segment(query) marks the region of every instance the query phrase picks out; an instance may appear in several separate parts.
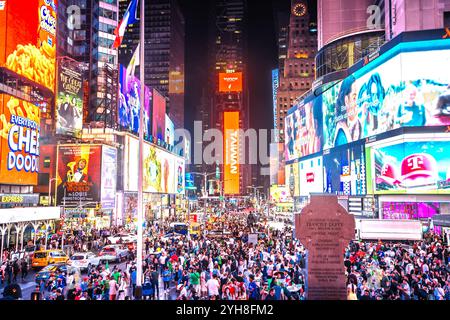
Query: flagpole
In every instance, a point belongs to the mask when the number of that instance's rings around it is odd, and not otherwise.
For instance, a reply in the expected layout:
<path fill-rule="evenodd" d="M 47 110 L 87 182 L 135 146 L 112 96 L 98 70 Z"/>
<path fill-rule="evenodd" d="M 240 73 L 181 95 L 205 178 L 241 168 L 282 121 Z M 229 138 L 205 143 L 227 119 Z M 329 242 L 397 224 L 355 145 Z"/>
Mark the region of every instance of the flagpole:
<path fill-rule="evenodd" d="M 144 115 L 143 111 L 145 103 L 145 89 L 144 64 L 145 30 L 145 8 L 144 6 L 145 0 L 140 0 L 140 62 L 139 66 L 140 74 L 140 102 L 139 125 L 139 137 L 138 182 L 138 193 L 137 216 L 137 249 L 136 278 L 135 299 L 139 301 L 142 297 L 142 284 L 143 244 L 143 224 L 144 220 L 143 218 L 144 214 L 143 209 L 143 158 L 144 136 Z"/>

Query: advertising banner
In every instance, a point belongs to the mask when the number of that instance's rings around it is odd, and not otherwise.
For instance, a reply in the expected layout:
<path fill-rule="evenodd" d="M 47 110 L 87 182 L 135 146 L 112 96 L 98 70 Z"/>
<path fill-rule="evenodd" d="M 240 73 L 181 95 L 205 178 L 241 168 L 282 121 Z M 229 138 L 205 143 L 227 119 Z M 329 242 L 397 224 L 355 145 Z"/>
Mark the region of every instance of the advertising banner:
<path fill-rule="evenodd" d="M 296 162 L 285 166 L 285 179 L 286 185 L 288 188 L 289 193 L 291 197 L 298 197 L 300 194 L 300 187 L 299 189 L 300 179 L 299 164 L 300 163 Z"/>
<path fill-rule="evenodd" d="M 332 152 L 323 155 L 324 177 L 324 192 L 342 195 L 366 195 L 366 169 L 364 152 L 365 152 L 363 142 L 355 145 L 344 148 L 333 149 Z"/>
<path fill-rule="evenodd" d="M 181 158 L 177 157 L 175 157 L 175 163 L 176 183 L 176 193 L 179 194 L 184 194 L 185 192 L 185 160 Z"/>
<path fill-rule="evenodd" d="M 152 110 L 153 114 L 152 115 L 153 121 L 152 123 L 153 127 L 152 133 L 153 137 L 162 141 L 165 141 L 165 125 L 166 117 L 165 119 L 166 111 L 166 100 L 157 90 L 153 89 L 153 105 Z"/>
<path fill-rule="evenodd" d="M 1 1 L 0 20 L 1 25 L 0 32 L 0 65 L 16 73 L 49 89 L 54 92 L 55 79 L 56 43 L 57 0 L 9 0 L 5 1 Z"/>
<path fill-rule="evenodd" d="M 272 72 L 272 92 L 273 112 L 274 117 L 273 122 L 273 126 L 276 130 L 277 128 L 277 117 L 278 119 L 277 110 L 277 97 L 279 85 L 279 69 L 273 69 Z M 275 138 L 278 139 L 278 138 L 279 137 Z"/>
<path fill-rule="evenodd" d="M 56 133 L 59 134 L 68 135 L 76 137 L 81 137 L 81 133 L 83 128 L 83 99 L 84 95 L 83 90 L 83 80 L 81 71 L 78 65 L 70 61 L 70 64 L 66 63 L 61 59 L 58 66 L 58 92 L 56 102 Z"/>
<path fill-rule="evenodd" d="M 321 156 L 299 162 L 299 182 L 300 196 L 310 196 L 310 193 L 323 193 L 323 160 Z"/>
<path fill-rule="evenodd" d="M 117 168 L 117 149 L 107 146 L 103 146 L 102 155 L 102 168 L 101 170 L 102 174 L 101 179 L 101 204 L 103 209 L 114 209 L 115 207 L 116 184 Z"/>
<path fill-rule="evenodd" d="M 321 98 L 319 97 L 312 101 L 308 102 L 303 105 L 297 107 L 295 111 L 285 118 L 285 150 L 286 154 L 285 159 L 288 161 L 300 158 L 321 151 L 322 147 L 322 131 L 320 127 L 322 124 L 321 116 L 322 112 Z"/>
<path fill-rule="evenodd" d="M 228 111 L 223 113 L 224 117 L 224 154 L 225 158 L 224 169 L 224 195 L 235 194 L 240 194 L 239 167 L 239 148 L 240 144 L 239 137 L 239 112 L 235 111 Z"/>
<path fill-rule="evenodd" d="M 417 141 L 413 142 L 405 142 L 379 147 L 371 147 L 374 165 L 372 170 L 374 171 L 375 193 L 380 194 L 394 194 L 398 193 L 419 194 L 433 193 L 434 194 L 450 194 L 450 141 Z"/>
<path fill-rule="evenodd" d="M 243 87 L 242 72 L 238 72 L 234 73 L 219 73 L 219 92 L 242 92 Z"/>
<path fill-rule="evenodd" d="M 430 51 L 403 52 L 385 61 L 370 71 L 365 68 L 359 70 L 322 94 L 323 108 L 324 149 L 330 148 L 402 127 L 410 127 L 450 125 L 450 75 L 447 71 L 450 67 L 450 50 L 428 50 Z"/>
<path fill-rule="evenodd" d="M 39 156 L 40 152 L 39 147 L 40 125 L 40 109 L 35 105 L 5 94 L 0 94 L 0 108 L 1 112 L 0 117 L 0 133 L 1 137 L 0 152 L 1 156 L 0 167 L 0 184 L 27 185 L 36 185 L 37 183 L 39 168 Z"/>
<path fill-rule="evenodd" d="M 139 79 L 134 76 L 127 76 L 126 69 L 123 65 L 120 66 L 119 87 L 120 96 L 119 103 L 118 119 L 120 127 L 137 135 L 139 134 L 140 99 L 141 89 Z M 152 97 L 152 91 L 147 87 L 145 87 L 144 124 L 144 136 L 147 141 L 149 139 L 150 129 L 150 108 Z"/>
<path fill-rule="evenodd" d="M 76 206 L 82 205 L 85 208 L 94 208 L 100 201 L 101 169 L 102 145 L 59 145 L 57 153 L 57 205 Z"/>
<path fill-rule="evenodd" d="M 166 130 L 165 137 L 165 142 L 168 144 L 173 146 L 174 145 L 175 135 L 175 129 L 174 124 L 167 114 L 165 116 L 165 126 Z"/>
<path fill-rule="evenodd" d="M 287 186 L 282 185 L 272 185 L 270 188 L 270 193 L 271 201 L 275 203 L 290 202 L 292 202 L 292 198 L 289 191 Z"/>

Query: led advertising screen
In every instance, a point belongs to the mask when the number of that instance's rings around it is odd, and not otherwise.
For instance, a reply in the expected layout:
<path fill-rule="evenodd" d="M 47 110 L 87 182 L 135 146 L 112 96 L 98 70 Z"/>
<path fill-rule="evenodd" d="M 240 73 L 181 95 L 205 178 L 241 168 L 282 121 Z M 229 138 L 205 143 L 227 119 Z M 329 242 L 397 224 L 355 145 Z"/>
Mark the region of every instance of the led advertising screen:
<path fill-rule="evenodd" d="M 235 73 L 219 73 L 219 92 L 242 92 L 243 86 L 242 76 L 242 72 L 237 72 Z"/>
<path fill-rule="evenodd" d="M 184 194 L 185 192 L 185 160 L 181 158 L 177 157 L 175 157 L 175 165 L 176 185 L 176 193 L 179 194 Z"/>
<path fill-rule="evenodd" d="M 57 0 L 8 0 L 6 1 L 1 1 L 0 20 L 1 24 L 0 33 L 0 65 L 45 87 L 54 92 L 55 80 L 56 42 Z"/>
<path fill-rule="evenodd" d="M 175 129 L 173 121 L 171 120 L 167 114 L 165 116 L 165 131 L 166 129 L 165 138 L 165 142 L 168 144 L 173 146 L 174 145 L 175 135 Z"/>
<path fill-rule="evenodd" d="M 78 206 L 84 203 L 84 208 L 94 208 L 100 201 L 100 197 L 102 150 L 102 145 L 79 144 L 81 145 L 59 145 L 57 152 L 57 205 Z"/>
<path fill-rule="evenodd" d="M 59 134 L 68 135 L 76 137 L 81 137 L 81 133 L 83 128 L 83 99 L 84 95 L 83 88 L 83 80 L 81 71 L 78 65 L 73 63 L 67 64 L 61 59 L 58 65 L 58 80 L 56 104 L 56 133 Z"/>
<path fill-rule="evenodd" d="M 39 171 L 39 157 L 40 151 L 39 147 L 40 125 L 40 109 L 35 105 L 5 94 L 0 94 L 0 108 L 1 112 L 0 117 L 1 122 L 0 127 L 1 142 L 0 147 L 1 162 L 0 169 L 0 184 L 27 185 L 36 185 Z"/>
<path fill-rule="evenodd" d="M 431 51 L 403 52 L 384 62 L 368 72 L 363 68 L 323 94 L 323 111 L 324 149 L 330 148 L 401 127 L 410 127 L 450 125 L 450 72 L 450 50 L 435 50 Z"/>
<path fill-rule="evenodd" d="M 141 89 L 139 79 L 134 76 L 127 76 L 126 69 L 122 64 L 120 68 L 119 90 L 120 94 L 119 101 L 118 121 L 121 128 L 137 135 L 139 134 L 140 99 Z M 149 140 L 150 128 L 150 108 L 152 97 L 152 91 L 147 87 L 145 87 L 144 110 L 144 133 L 145 139 Z"/>
<path fill-rule="evenodd" d="M 235 111 L 224 112 L 224 150 L 225 161 L 224 166 L 224 195 L 235 194 L 240 194 L 239 169 L 239 148 L 240 144 L 239 139 L 239 112 Z"/>
<path fill-rule="evenodd" d="M 450 194 L 450 140 L 446 141 L 425 141 L 405 142 L 379 147 L 372 147 L 374 177 L 375 187 L 375 193 L 381 194 L 386 193 L 392 194 L 399 193 L 417 194 L 426 193 L 433 193 Z"/>
<path fill-rule="evenodd" d="M 138 139 L 128 136 L 125 139 L 125 148 L 123 166 L 123 177 L 124 191 L 137 191 L 138 189 L 137 176 L 138 178 L 138 161 L 139 143 Z"/>
<path fill-rule="evenodd" d="M 322 193 L 324 189 L 323 188 L 323 160 L 321 156 L 302 161 L 299 162 L 299 192 L 300 196 L 310 196 L 310 193 Z"/>
<path fill-rule="evenodd" d="M 290 193 L 287 186 L 282 185 L 272 185 L 270 188 L 270 197 L 271 201 L 275 203 L 279 203 L 284 202 L 282 203 L 288 202 L 292 202 L 292 197 L 291 199 Z"/>
<path fill-rule="evenodd" d="M 274 120 L 273 125 L 276 130 L 277 128 L 277 97 L 279 85 L 279 69 L 273 69 L 272 72 L 272 90 L 273 108 Z"/>
<path fill-rule="evenodd" d="M 342 195 L 366 195 L 366 174 L 365 155 L 364 144 L 360 143 L 355 145 L 344 148 L 333 149 L 332 152 L 323 155 L 324 177 L 324 192 Z"/>
<path fill-rule="evenodd" d="M 112 147 L 107 146 L 103 146 L 102 154 L 101 179 L 101 203 L 103 209 L 114 209 L 115 207 L 116 184 L 117 168 L 117 149 Z"/>
<path fill-rule="evenodd" d="M 286 117 L 285 124 L 285 158 L 287 161 L 297 159 L 321 151 L 322 145 L 322 131 L 319 126 L 322 124 L 321 113 L 321 98 L 317 98 L 313 101 L 308 102 L 303 105 L 297 107 L 297 108 L 293 113 Z"/>
<path fill-rule="evenodd" d="M 153 124 L 153 129 L 152 133 L 153 137 L 162 141 L 165 141 L 165 125 L 166 117 L 165 119 L 166 111 L 166 100 L 157 90 L 153 89 L 153 105 L 152 109 L 153 115 L 152 114 L 153 121 L 152 126 Z"/>
<path fill-rule="evenodd" d="M 300 190 L 299 186 L 300 180 L 299 164 L 300 163 L 296 162 L 285 166 L 285 183 L 288 188 L 289 194 L 293 197 L 298 197 L 300 194 Z"/>

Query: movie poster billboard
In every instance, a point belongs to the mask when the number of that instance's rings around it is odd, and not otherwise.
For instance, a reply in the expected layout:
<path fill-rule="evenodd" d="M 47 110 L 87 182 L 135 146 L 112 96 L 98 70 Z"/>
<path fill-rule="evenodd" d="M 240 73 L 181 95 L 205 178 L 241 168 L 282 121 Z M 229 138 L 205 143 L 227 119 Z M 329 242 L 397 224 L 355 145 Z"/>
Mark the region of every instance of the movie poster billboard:
<path fill-rule="evenodd" d="M 286 154 L 285 159 L 288 161 L 296 159 L 319 152 L 322 147 L 322 131 L 320 127 L 323 123 L 321 118 L 322 112 L 321 98 L 319 97 L 302 105 L 298 105 L 295 111 L 288 116 L 285 121 L 285 150 Z"/>
<path fill-rule="evenodd" d="M 299 192 L 300 196 L 310 196 L 311 193 L 323 193 L 323 160 L 321 156 L 302 161 L 299 162 Z"/>
<path fill-rule="evenodd" d="M 430 193 L 437 194 L 450 194 L 450 140 L 444 141 L 432 140 L 434 141 L 410 141 L 397 143 L 376 147 L 371 147 L 371 151 L 374 165 L 373 167 L 375 188 L 374 192 L 378 194 L 399 194 L 403 193 L 414 194 L 425 194 Z"/>
<path fill-rule="evenodd" d="M 115 207 L 116 184 L 117 168 L 117 149 L 112 147 L 107 146 L 103 146 L 102 154 L 101 179 L 101 203 L 103 209 L 114 209 Z"/>
<path fill-rule="evenodd" d="M 84 208 L 95 208 L 100 201 L 101 179 L 101 171 L 102 149 L 102 145 L 81 144 L 77 145 L 58 145 L 57 156 L 57 205 L 78 206 L 81 204 Z"/>
<path fill-rule="evenodd" d="M 39 149 L 40 123 L 40 109 L 35 105 L 5 94 L 0 94 L 0 118 L 1 122 L 0 127 L 0 149 L 1 158 L 0 165 L 0 184 L 25 185 L 36 185 L 38 177 L 40 148 Z"/>
<path fill-rule="evenodd" d="M 152 133 L 153 137 L 162 141 L 165 141 L 165 125 L 166 117 L 165 119 L 166 111 L 166 98 L 155 89 L 153 89 L 153 103 L 152 112 L 153 112 L 152 116 L 153 120 L 152 124 L 153 128 Z"/>
<path fill-rule="evenodd" d="M 323 95 L 323 111 L 324 149 L 330 148 L 402 127 L 412 127 L 450 125 L 450 72 L 450 50 L 441 50 L 415 51 L 403 52 L 385 61 L 368 72 L 366 67 L 359 70 L 328 90 Z M 430 49 L 434 46 L 430 42 Z"/>
<path fill-rule="evenodd" d="M 82 73 L 78 63 L 68 62 L 60 59 L 58 66 L 58 80 L 56 104 L 56 133 L 59 134 L 72 136 L 80 138 L 83 127 L 83 96 L 84 98 Z"/>
<path fill-rule="evenodd" d="M 54 92 L 55 80 L 56 44 L 57 0 L 8 0 L 6 1 L 0 1 L 0 23 L 2 27 L 0 29 L 0 66 L 8 69 L 20 75 L 45 87 Z"/>
<path fill-rule="evenodd" d="M 334 149 L 331 152 L 323 154 L 324 180 L 324 192 L 341 195 L 366 195 L 366 175 L 365 152 L 363 143 L 358 143 L 353 145 Z"/>
<path fill-rule="evenodd" d="M 132 133 L 138 135 L 139 133 L 140 102 L 141 86 L 139 79 L 134 76 L 128 76 L 124 66 L 120 65 L 119 86 L 119 101 L 118 120 L 120 128 L 127 130 Z M 149 138 L 151 125 L 150 116 L 150 109 L 152 98 L 152 91 L 147 87 L 145 87 L 144 110 L 144 136 L 147 141 Z"/>

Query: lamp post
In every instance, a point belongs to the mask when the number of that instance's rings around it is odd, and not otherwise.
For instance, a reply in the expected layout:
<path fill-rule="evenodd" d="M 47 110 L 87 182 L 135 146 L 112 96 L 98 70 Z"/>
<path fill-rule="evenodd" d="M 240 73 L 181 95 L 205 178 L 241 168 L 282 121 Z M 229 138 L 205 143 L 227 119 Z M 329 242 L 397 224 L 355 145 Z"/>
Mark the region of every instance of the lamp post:
<path fill-rule="evenodd" d="M 263 189 L 263 187 L 261 186 L 247 186 L 247 188 L 249 188 L 253 190 L 254 190 L 254 197 L 256 198 L 258 207 L 259 207 L 259 199 L 257 195 L 257 189 Z"/>

